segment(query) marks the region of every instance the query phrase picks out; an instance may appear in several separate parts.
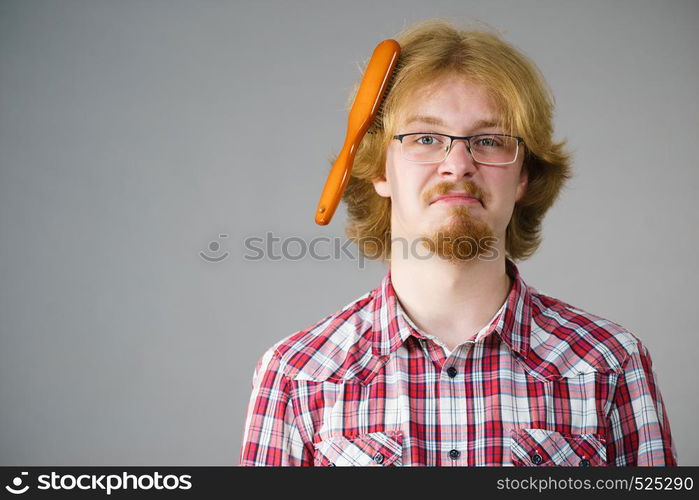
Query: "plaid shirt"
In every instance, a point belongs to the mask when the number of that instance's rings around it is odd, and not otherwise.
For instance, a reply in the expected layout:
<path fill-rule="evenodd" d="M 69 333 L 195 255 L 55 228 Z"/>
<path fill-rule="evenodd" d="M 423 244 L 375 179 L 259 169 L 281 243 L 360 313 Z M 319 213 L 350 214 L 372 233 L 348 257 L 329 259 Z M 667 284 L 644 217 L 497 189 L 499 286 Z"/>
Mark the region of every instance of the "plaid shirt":
<path fill-rule="evenodd" d="M 514 282 L 505 303 L 487 327 L 449 353 L 440 346 L 437 339 L 416 328 L 402 310 L 392 287 L 390 269 L 379 287 L 317 323 L 278 342 L 264 354 L 255 368 L 240 457 L 240 466 L 342 466 L 644 466 L 677 465 L 677 456 L 666 411 L 648 350 L 639 339 L 619 325 L 542 294 L 524 283 L 516 266 L 507 259 L 506 270 Z"/>

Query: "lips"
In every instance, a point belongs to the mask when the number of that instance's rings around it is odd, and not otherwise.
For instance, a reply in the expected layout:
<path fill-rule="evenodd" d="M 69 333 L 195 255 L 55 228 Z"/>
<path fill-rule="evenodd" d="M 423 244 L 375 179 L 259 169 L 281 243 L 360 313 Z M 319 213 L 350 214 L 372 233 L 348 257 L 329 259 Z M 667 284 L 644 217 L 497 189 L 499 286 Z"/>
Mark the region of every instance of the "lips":
<path fill-rule="evenodd" d="M 466 193 L 454 192 L 450 193 L 444 194 L 434 197 L 430 204 L 432 204 L 438 201 L 447 200 L 451 200 L 455 201 L 462 200 L 467 201 L 469 200 L 481 203 L 479 199 Z"/>

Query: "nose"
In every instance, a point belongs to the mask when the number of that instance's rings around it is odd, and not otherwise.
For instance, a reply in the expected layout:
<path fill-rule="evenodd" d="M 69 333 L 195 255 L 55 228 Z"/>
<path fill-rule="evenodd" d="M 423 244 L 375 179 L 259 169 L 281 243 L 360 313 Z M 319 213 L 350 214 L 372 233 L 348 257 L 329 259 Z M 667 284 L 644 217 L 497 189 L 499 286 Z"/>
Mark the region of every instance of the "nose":
<path fill-rule="evenodd" d="M 473 176 L 477 170 L 476 165 L 468 149 L 468 144 L 465 139 L 454 140 L 446 158 L 439 166 L 438 171 L 441 177 L 452 177 L 457 180 L 467 176 Z"/>

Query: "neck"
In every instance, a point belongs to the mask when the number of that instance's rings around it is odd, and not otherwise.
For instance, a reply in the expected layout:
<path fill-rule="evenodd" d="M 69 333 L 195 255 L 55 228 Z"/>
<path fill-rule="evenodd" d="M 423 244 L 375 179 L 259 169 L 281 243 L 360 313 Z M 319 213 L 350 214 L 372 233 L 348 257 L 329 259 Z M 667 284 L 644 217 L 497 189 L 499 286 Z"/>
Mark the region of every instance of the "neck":
<path fill-rule="evenodd" d="M 465 341 L 473 338 L 481 328 L 485 327 L 507 298 L 513 281 L 506 273 L 504 251 L 500 251 L 496 260 L 483 260 L 476 258 L 466 262 L 455 264 L 435 256 L 428 259 L 403 258 L 399 255 L 392 256 L 390 267 L 392 284 L 401 306 L 415 324 L 426 333 L 436 336 L 452 350 Z"/>

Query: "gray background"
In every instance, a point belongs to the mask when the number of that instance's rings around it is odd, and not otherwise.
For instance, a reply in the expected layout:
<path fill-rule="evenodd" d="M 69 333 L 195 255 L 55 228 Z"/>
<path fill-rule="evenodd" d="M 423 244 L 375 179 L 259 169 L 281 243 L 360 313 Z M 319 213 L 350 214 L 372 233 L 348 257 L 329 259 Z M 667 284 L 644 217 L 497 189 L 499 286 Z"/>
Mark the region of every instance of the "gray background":
<path fill-rule="evenodd" d="M 575 154 L 575 177 L 545 221 L 545 240 L 537 255 L 519 265 L 526 281 L 541 291 L 623 324 L 649 346 L 668 410 L 681 465 L 699 465 L 697 414 L 697 204 L 699 141 L 698 1 L 341 1 L 0 1 L 0 465 L 236 465 L 253 369 L 262 352 L 274 342 L 337 310 L 377 285 L 386 270 L 377 263 L 361 266 L 351 258 L 246 261 L 243 239 L 272 232 L 278 237 L 343 236 L 344 205 L 327 228 L 314 225 L 313 214 L 328 168 L 327 157 L 340 148 L 345 132 L 347 94 L 375 45 L 412 22 L 429 17 L 488 23 L 536 61 L 557 96 L 557 138 L 567 137 Z M 229 256 L 217 264 L 203 260 L 200 251 Z M 206 247 L 220 240 L 217 253 Z"/>

